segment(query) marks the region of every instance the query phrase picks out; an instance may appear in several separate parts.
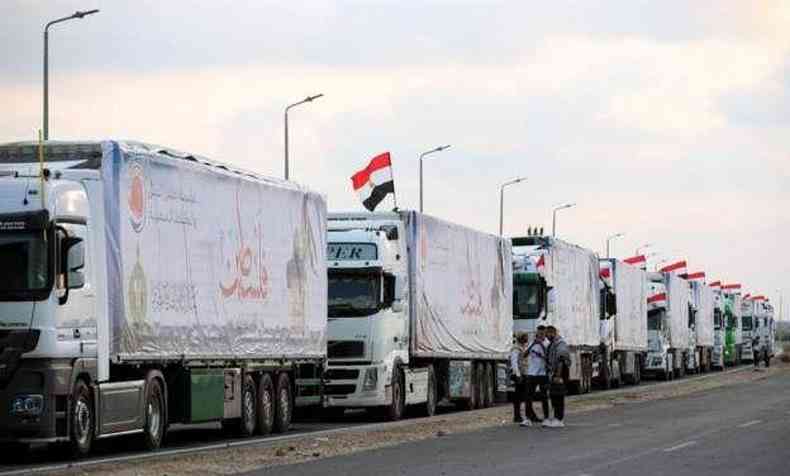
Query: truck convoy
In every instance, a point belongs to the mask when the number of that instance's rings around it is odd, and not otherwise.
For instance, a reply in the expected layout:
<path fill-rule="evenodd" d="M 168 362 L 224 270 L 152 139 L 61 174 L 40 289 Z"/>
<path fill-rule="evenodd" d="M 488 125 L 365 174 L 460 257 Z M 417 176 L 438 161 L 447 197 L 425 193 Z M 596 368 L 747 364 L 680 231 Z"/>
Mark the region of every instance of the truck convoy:
<path fill-rule="evenodd" d="M 648 273 L 649 296 L 647 300 L 648 304 L 648 352 L 645 372 L 655 375 L 662 379 L 670 380 L 676 377 L 682 377 L 685 373 L 690 344 L 689 331 L 689 285 L 687 281 L 672 273 L 660 272 Z"/>
<path fill-rule="evenodd" d="M 329 319 L 328 364 L 325 374 L 324 405 L 331 413 L 341 413 L 348 408 L 364 408 L 382 412 L 391 420 L 401 419 L 407 406 L 415 406 L 423 415 L 432 415 L 441 400 L 454 402 L 467 409 L 492 406 L 498 387 L 497 376 L 504 373 L 513 333 L 513 295 L 511 275 L 511 246 L 508 240 L 447 222 L 413 211 L 386 213 L 334 213 L 329 215 L 328 232 Z"/>
<path fill-rule="evenodd" d="M 594 365 L 600 352 L 600 339 L 599 328 L 601 313 L 600 294 L 601 290 L 598 257 L 591 251 L 547 236 L 527 236 L 512 239 L 515 257 L 513 263 L 515 331 L 533 332 L 538 324 L 538 318 L 542 319 L 541 324 L 556 326 L 571 351 L 570 385 L 573 392 L 585 393 L 591 391 Z"/>
<path fill-rule="evenodd" d="M 605 388 L 624 383 L 638 384 L 641 380 L 641 370 L 644 364 L 647 351 L 647 275 L 644 270 L 615 259 L 600 259 L 600 275 L 604 287 L 601 297 L 600 336 L 601 341 L 599 382 Z"/>
<path fill-rule="evenodd" d="M 316 376 L 326 357 L 326 205 L 323 197 L 293 183 L 265 178 L 199 157 L 140 142 L 79 142 L 15 143 L 0 146 L 0 354 L 0 439 L 17 443 L 65 443 L 76 456 L 90 452 L 93 440 L 137 433 L 145 448 L 158 448 L 171 424 L 219 421 L 245 435 L 288 430 L 296 396 L 318 396 L 318 380 L 299 381 L 302 376 Z"/>

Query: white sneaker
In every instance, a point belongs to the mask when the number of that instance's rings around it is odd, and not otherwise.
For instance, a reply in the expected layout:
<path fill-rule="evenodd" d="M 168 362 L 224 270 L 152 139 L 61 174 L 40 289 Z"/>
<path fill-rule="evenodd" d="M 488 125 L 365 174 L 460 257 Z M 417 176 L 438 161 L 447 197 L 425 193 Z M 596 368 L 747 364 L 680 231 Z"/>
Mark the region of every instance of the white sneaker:
<path fill-rule="evenodd" d="M 533 425 L 533 423 L 528 419 L 523 419 L 521 423 L 520 424 L 521 427 L 532 427 Z"/>
<path fill-rule="evenodd" d="M 563 421 L 561 420 L 557 420 L 555 419 L 553 423 L 553 427 L 556 428 L 564 428 L 565 426 Z"/>
<path fill-rule="evenodd" d="M 552 418 L 548 418 L 550 419 L 546 419 L 542 422 L 542 426 L 546 428 L 550 428 L 554 426 L 554 419 Z"/>

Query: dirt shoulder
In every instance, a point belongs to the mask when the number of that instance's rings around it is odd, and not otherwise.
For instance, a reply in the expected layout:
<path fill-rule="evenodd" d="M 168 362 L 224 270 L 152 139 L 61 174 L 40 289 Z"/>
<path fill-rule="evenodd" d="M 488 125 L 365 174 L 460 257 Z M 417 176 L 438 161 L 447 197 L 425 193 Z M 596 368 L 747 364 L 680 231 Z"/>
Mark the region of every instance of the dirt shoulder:
<path fill-rule="evenodd" d="M 483 410 L 456 413 L 381 425 L 373 429 L 351 429 L 322 436 L 306 435 L 283 441 L 179 455 L 164 455 L 142 460 L 101 464 L 59 471 L 51 474 L 64 475 L 95 475 L 111 473 L 115 476 L 206 475 L 229 475 L 242 473 L 263 467 L 298 463 L 445 436 L 452 433 L 467 432 L 504 425 L 511 425 L 512 411 L 510 405 Z M 726 386 L 737 385 L 764 379 L 790 370 L 790 365 L 776 359 L 773 367 L 756 372 L 749 367 L 736 372 L 709 374 L 700 379 L 684 380 L 610 392 L 592 394 L 569 398 L 566 411 L 571 415 L 640 402 L 681 397 Z"/>

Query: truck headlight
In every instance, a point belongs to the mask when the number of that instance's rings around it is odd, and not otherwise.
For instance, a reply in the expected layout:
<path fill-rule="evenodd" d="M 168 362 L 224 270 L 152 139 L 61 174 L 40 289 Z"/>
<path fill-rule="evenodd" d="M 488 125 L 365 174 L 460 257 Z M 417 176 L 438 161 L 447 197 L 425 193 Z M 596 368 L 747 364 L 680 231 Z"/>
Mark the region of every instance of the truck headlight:
<path fill-rule="evenodd" d="M 43 395 L 18 395 L 12 402 L 10 413 L 13 415 L 26 416 L 37 416 L 41 414 L 43 409 Z"/>
<path fill-rule="evenodd" d="M 372 367 L 374 368 L 367 368 L 365 373 L 362 390 L 375 390 L 377 386 L 378 378 L 378 368 Z"/>

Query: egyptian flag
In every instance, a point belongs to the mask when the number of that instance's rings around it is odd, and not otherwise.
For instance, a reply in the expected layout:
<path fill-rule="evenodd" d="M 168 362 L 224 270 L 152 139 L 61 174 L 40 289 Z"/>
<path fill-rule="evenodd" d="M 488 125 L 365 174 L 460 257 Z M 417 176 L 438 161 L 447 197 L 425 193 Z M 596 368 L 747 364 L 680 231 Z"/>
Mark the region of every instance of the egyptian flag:
<path fill-rule="evenodd" d="M 652 304 L 659 305 L 667 302 L 667 295 L 664 291 L 664 293 L 659 293 L 652 295 L 647 298 L 647 304 Z"/>
<path fill-rule="evenodd" d="M 394 183 L 392 173 L 390 152 L 385 152 L 373 158 L 365 168 L 354 174 L 351 178 L 353 189 L 359 194 L 364 207 L 370 211 L 374 211 L 378 204 L 390 193 L 394 194 Z"/>
<path fill-rule="evenodd" d="M 666 266 L 660 269 L 660 272 L 666 273 L 670 273 L 683 274 L 686 272 L 687 264 L 685 260 L 683 260 Z"/>
<path fill-rule="evenodd" d="M 709 284 L 709 288 L 710 287 L 714 289 L 721 289 L 721 281 L 714 281 Z"/>
<path fill-rule="evenodd" d="M 742 288 L 741 284 L 727 284 L 721 286 L 721 289 L 733 293 L 737 294 L 741 292 L 741 288 Z"/>

